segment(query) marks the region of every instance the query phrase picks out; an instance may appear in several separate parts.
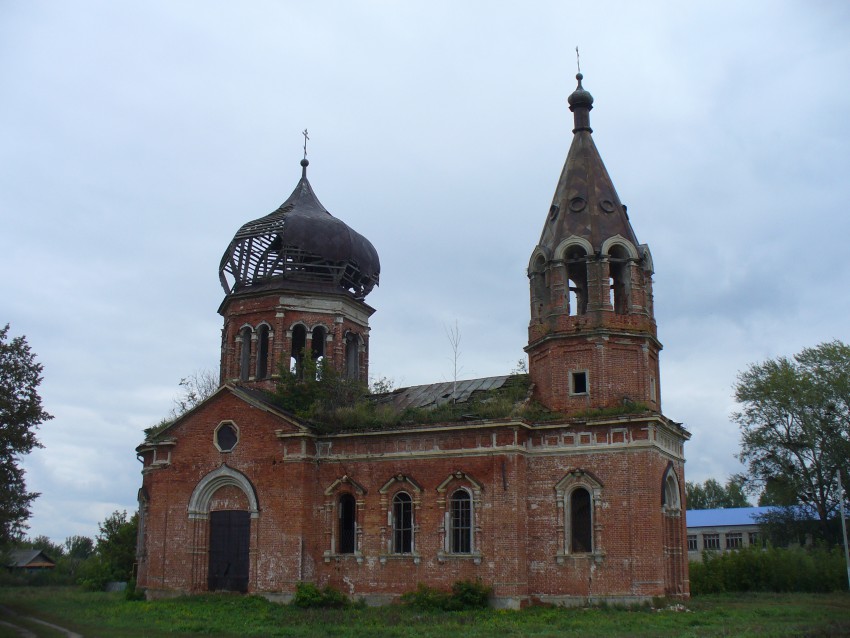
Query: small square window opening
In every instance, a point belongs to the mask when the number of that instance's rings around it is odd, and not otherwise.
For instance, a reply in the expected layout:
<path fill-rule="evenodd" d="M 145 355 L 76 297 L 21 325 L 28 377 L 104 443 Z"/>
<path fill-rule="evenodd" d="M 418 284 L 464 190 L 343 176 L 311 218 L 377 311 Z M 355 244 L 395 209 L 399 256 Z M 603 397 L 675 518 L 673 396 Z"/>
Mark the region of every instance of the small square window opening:
<path fill-rule="evenodd" d="M 588 394 L 588 380 L 586 371 L 572 371 L 570 375 L 571 394 L 577 395 L 582 394 Z"/>

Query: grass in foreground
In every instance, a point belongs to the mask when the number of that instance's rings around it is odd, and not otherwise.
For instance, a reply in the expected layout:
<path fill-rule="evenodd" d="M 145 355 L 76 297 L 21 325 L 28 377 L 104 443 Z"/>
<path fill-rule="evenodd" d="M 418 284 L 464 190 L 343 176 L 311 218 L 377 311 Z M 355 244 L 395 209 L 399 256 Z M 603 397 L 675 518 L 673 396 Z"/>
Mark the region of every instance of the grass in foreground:
<path fill-rule="evenodd" d="M 230 637 L 269 636 L 306 637 L 321 636 L 354 637 L 443 637 L 448 635 L 470 637 L 529 637 L 580 636 L 584 638 L 622 636 L 704 637 L 725 636 L 760 637 L 821 637 L 850 635 L 850 594 L 748 594 L 701 596 L 686 603 L 688 611 L 606 608 L 570 609 L 537 607 L 517 612 L 490 610 L 470 612 L 422 612 L 399 606 L 329 610 L 301 609 L 270 603 L 256 596 L 210 595 L 152 602 L 128 602 L 119 594 L 90 593 L 71 588 L 0 588 L 0 604 L 22 615 L 35 616 L 90 637 L 105 636 L 116 638 L 158 636 L 184 637 L 202 635 Z M 48 637 L 57 635 L 44 627 L 27 625 L 37 636 Z M 0 623 L 0 637 L 17 635 L 4 629 Z M 1 610 L 0 620 L 11 620 Z"/>

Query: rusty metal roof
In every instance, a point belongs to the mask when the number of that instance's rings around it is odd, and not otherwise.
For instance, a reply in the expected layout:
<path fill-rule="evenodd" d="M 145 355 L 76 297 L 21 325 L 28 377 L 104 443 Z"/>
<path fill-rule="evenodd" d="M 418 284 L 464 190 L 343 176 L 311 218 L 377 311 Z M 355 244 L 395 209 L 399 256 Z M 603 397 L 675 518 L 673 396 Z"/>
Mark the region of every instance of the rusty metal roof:
<path fill-rule="evenodd" d="M 395 408 L 401 410 L 408 408 L 431 408 L 451 402 L 458 403 L 466 403 L 475 392 L 493 390 L 503 387 L 512 375 L 504 375 L 477 379 L 452 381 L 401 388 L 383 395 L 375 395 L 375 400 L 381 403 L 392 403 Z"/>
<path fill-rule="evenodd" d="M 364 298 L 379 282 L 380 266 L 378 254 L 371 242 L 328 212 L 317 198 L 306 176 L 308 162 L 305 158 L 302 163 L 302 176 L 292 194 L 278 209 L 263 217 L 246 223 L 239 229 L 222 257 L 219 271 L 221 284 L 227 294 L 244 291 L 254 286 L 285 285 L 290 281 L 316 285 L 324 288 L 331 285 L 349 292 L 359 299 Z"/>
<path fill-rule="evenodd" d="M 553 252 L 563 239 L 576 235 L 590 242 L 595 251 L 599 251 L 604 241 L 619 234 L 637 247 L 638 242 L 627 215 L 626 208 L 621 202 L 593 139 L 588 115 L 593 106 L 593 97 L 581 86 L 582 74 L 577 74 L 578 87 L 569 97 L 570 110 L 574 113 L 574 137 L 558 182 L 548 218 L 544 227 L 539 244 Z"/>

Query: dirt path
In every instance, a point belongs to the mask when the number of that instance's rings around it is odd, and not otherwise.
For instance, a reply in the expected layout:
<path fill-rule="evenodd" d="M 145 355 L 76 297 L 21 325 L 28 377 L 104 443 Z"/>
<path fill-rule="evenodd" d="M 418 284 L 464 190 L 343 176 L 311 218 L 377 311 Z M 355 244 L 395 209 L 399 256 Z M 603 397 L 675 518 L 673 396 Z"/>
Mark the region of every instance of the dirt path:
<path fill-rule="evenodd" d="M 80 634 L 76 633 L 60 626 L 47 622 L 31 616 L 22 616 L 5 606 L 0 606 L 0 612 L 7 618 L 13 620 L 17 618 L 43 625 L 61 633 L 67 638 L 85 638 Z M 38 638 L 38 635 L 26 628 L 5 620 L 0 620 L 0 626 L 15 630 L 21 638 Z"/>

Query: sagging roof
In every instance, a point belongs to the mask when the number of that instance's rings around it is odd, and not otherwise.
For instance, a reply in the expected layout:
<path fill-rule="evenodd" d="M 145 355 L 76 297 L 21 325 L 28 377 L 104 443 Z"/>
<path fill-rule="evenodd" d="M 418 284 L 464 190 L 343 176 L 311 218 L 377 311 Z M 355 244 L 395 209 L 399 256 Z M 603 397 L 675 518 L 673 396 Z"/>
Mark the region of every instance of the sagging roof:
<path fill-rule="evenodd" d="M 483 392 L 500 389 L 512 383 L 522 383 L 528 375 L 503 375 L 466 380 L 450 381 L 438 383 L 400 388 L 389 393 L 374 395 L 374 400 L 379 403 L 391 403 L 396 409 L 419 408 L 426 409 L 439 406 L 448 403 L 466 403 L 477 392 Z"/>

